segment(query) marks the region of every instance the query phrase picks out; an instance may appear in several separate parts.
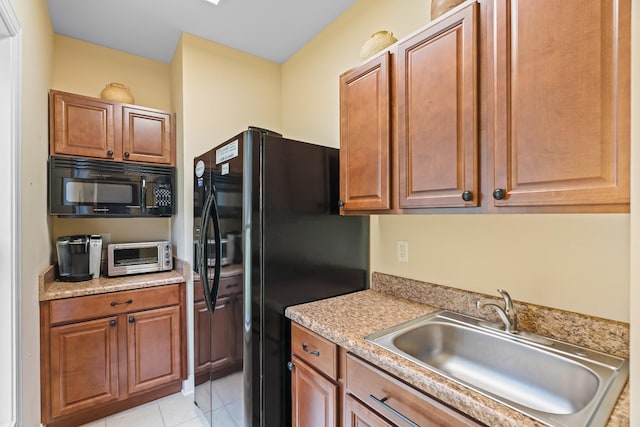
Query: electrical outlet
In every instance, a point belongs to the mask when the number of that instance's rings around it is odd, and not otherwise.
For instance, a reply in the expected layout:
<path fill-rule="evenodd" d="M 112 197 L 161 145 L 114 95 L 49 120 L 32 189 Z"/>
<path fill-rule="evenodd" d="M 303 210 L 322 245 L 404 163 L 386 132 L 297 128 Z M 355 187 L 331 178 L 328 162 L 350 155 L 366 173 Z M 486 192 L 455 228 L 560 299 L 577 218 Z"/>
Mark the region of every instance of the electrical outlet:
<path fill-rule="evenodd" d="M 409 245 L 408 241 L 397 241 L 397 261 L 400 262 L 408 262 L 409 256 Z"/>

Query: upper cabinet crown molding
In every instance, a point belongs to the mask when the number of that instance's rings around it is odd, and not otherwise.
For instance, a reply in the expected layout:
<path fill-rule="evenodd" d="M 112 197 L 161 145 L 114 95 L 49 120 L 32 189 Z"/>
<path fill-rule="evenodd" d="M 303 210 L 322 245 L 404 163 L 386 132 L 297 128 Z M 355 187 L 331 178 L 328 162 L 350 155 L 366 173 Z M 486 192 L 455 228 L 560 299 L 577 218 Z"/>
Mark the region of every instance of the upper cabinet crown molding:
<path fill-rule="evenodd" d="M 155 109 L 51 90 L 49 95 L 50 133 L 50 155 L 67 155 L 123 161 L 131 161 L 175 166 L 176 147 L 175 140 L 175 114 Z"/>
<path fill-rule="evenodd" d="M 545 3 L 543 8 L 538 2 L 517 0 L 468 1 L 341 76 L 341 196 L 343 213 L 382 213 L 629 212 L 630 186 L 630 0 L 571 0 Z M 381 60 L 390 69 L 372 74 L 368 70 L 379 70 Z M 382 86 L 378 83 L 389 75 L 390 85 Z M 353 90 L 366 84 L 369 90 Z"/>

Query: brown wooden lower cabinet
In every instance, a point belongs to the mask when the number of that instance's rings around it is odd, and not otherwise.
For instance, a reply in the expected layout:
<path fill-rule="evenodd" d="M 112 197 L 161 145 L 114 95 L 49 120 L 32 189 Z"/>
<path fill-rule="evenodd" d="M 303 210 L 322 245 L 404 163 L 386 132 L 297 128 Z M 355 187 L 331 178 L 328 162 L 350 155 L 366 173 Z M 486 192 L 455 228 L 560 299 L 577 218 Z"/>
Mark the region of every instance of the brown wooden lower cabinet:
<path fill-rule="evenodd" d="M 292 360 L 293 365 L 292 370 L 292 426 L 321 427 L 331 427 L 338 426 L 338 386 L 336 382 L 325 377 L 293 355 Z"/>
<path fill-rule="evenodd" d="M 185 357 L 175 357 L 181 340 L 180 317 L 181 307 L 176 305 L 156 309 L 137 312 L 128 314 L 127 320 L 128 352 L 128 393 L 133 394 L 149 390 L 173 381 L 180 380 L 182 376 L 181 361 Z"/>
<path fill-rule="evenodd" d="M 57 417 L 67 415 L 102 404 L 117 400 L 119 391 L 118 374 L 118 345 L 117 316 L 53 327 L 50 329 L 51 393 L 51 415 Z"/>
<path fill-rule="evenodd" d="M 333 343 L 293 322 L 291 328 L 291 360 L 292 426 L 307 427 L 330 427 L 339 426 L 341 385 L 340 374 L 338 368 L 339 358 L 338 347 Z"/>
<path fill-rule="evenodd" d="M 344 349 L 297 324 L 292 322 L 292 404 L 293 426 L 335 426 L 341 420 L 344 427 L 422 426 L 477 427 L 483 425 L 401 381 L 350 353 L 345 353 Z"/>
<path fill-rule="evenodd" d="M 40 302 L 41 335 L 41 420 L 44 425 L 59 427 L 80 425 L 180 390 L 187 373 L 186 355 L 185 284 L 173 285 Z"/>

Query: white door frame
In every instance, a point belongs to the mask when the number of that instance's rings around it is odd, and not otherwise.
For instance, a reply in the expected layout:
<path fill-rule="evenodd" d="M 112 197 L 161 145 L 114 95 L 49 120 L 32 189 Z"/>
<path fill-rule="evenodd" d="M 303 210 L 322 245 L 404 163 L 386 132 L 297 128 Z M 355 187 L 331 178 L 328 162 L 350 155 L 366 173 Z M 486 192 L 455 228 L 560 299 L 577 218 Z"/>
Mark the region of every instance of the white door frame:
<path fill-rule="evenodd" d="M 0 209 L 0 334 L 3 338 L 0 348 L 0 380 L 0 426 L 19 426 L 21 422 L 21 394 L 20 331 L 20 307 L 19 303 L 20 287 L 20 167 L 20 134 L 21 112 L 20 100 L 21 88 L 20 70 L 21 56 L 21 35 L 19 22 L 13 8 L 8 0 L 0 0 L 0 144 L 3 154 L 0 158 L 0 182 L 9 184 L 2 186 L 8 190 L 2 194 L 6 208 Z M 10 337 L 10 342 L 5 342 L 4 337 Z"/>

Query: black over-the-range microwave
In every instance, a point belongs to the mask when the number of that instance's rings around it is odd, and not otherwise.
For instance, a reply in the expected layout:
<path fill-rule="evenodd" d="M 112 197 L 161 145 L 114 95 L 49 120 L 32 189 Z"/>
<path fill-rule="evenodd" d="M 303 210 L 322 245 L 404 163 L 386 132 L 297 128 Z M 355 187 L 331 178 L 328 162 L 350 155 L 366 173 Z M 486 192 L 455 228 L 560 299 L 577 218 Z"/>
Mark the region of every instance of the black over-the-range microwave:
<path fill-rule="evenodd" d="M 82 217 L 137 217 L 154 216 L 167 217 L 175 214 L 175 168 L 167 166 L 109 161 L 72 157 L 50 156 L 48 165 L 49 171 L 49 211 L 51 215 Z"/>

